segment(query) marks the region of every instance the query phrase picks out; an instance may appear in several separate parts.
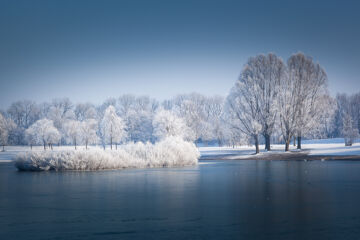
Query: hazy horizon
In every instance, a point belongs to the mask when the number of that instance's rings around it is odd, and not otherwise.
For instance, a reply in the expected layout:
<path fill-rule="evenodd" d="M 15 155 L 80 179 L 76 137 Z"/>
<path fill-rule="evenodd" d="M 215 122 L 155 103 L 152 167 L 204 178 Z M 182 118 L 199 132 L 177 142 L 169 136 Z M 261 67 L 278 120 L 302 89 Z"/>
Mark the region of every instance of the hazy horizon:
<path fill-rule="evenodd" d="M 14 101 L 28 99 L 38 102 L 49 101 L 54 98 L 69 97 L 74 103 L 87 102 L 99 104 L 106 99 L 124 94 L 146 95 L 161 100 L 183 93 L 197 92 L 206 95 L 219 95 L 226 96 L 238 77 L 243 66 L 249 57 L 262 53 L 274 52 L 285 60 L 292 54 L 300 51 L 312 57 L 323 66 L 328 75 L 330 92 L 333 96 L 339 92 L 354 93 L 360 90 L 359 72 L 360 34 L 358 13 L 360 9 L 360 3 L 353 1 L 278 1 L 274 2 L 264 1 L 112 1 L 7 1 L 1 0 L 0 5 L 0 27 L 2 34 L 0 41 L 0 109 L 5 109 Z"/>

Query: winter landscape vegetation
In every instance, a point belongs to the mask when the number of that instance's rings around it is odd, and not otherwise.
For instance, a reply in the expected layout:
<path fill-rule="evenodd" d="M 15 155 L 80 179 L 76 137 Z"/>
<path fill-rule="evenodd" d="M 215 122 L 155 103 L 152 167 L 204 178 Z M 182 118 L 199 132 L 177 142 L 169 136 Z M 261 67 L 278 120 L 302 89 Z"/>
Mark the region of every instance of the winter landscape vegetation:
<path fill-rule="evenodd" d="M 182 94 L 161 102 L 146 96 L 137 96 L 126 94 L 116 98 L 110 98 L 99 106 L 89 103 L 73 104 L 69 98 L 55 99 L 50 102 L 39 103 L 29 100 L 22 100 L 12 103 L 8 110 L 0 112 L 0 131 L 2 150 L 8 145 L 28 145 L 28 152 L 15 156 L 16 167 L 20 170 L 81 170 L 114 169 L 132 167 L 186 166 L 196 164 L 199 154 L 196 146 L 210 146 L 226 147 L 253 146 L 255 155 L 260 153 L 260 144 L 264 144 L 264 149 L 270 153 L 273 144 L 284 144 L 284 151 L 290 151 L 291 141 L 301 151 L 303 139 L 321 139 L 344 138 L 344 145 L 350 149 L 359 136 L 360 122 L 360 92 L 352 95 L 338 94 L 335 98 L 330 96 L 328 92 L 327 74 L 320 64 L 305 54 L 299 52 L 294 54 L 285 62 L 273 53 L 257 55 L 249 58 L 242 70 L 239 78 L 229 92 L 229 96 L 205 96 L 198 93 Z M 73 146 L 74 150 L 52 151 L 68 145 Z M 43 151 L 31 151 L 33 146 L 43 145 Z M 97 146 L 97 150 L 88 150 L 89 146 Z"/>
<path fill-rule="evenodd" d="M 360 1 L 350 0 L 204 0 L 0 0 L 0 240 L 88 240 L 129 239 L 134 240 L 155 239 L 234 240 L 327 240 L 360 239 L 360 84 L 359 78 L 360 34 Z"/>

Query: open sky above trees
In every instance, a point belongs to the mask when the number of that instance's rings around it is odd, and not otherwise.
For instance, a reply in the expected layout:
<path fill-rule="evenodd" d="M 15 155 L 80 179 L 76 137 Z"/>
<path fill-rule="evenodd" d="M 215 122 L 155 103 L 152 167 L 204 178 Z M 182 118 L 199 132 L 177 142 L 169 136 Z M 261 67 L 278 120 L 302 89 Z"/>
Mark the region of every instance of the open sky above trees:
<path fill-rule="evenodd" d="M 360 36 L 359 19 L 360 2 L 355 1 L 157 1 L 14 1 L 0 0 L 0 28 L 1 32 L 0 45 L 0 109 L 6 110 L 12 102 L 23 99 L 30 99 L 38 102 L 49 101 L 53 98 L 69 97 L 74 103 L 89 102 L 100 104 L 109 97 L 117 97 L 123 94 L 149 95 L 160 100 L 168 99 L 179 93 L 187 93 L 195 91 L 207 95 L 227 95 L 249 57 L 262 53 L 274 52 L 285 61 L 293 53 L 301 51 L 317 60 L 327 73 L 330 93 L 334 96 L 338 92 L 356 93 L 360 88 L 359 73 Z"/>

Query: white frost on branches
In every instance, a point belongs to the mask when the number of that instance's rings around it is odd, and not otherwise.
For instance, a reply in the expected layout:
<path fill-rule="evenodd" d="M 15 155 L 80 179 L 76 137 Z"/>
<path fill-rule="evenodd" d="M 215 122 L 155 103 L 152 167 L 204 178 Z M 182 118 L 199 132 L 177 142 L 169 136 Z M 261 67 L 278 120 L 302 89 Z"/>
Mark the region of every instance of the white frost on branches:
<path fill-rule="evenodd" d="M 94 150 L 62 151 L 54 151 L 48 152 L 44 151 L 38 152 L 34 151 L 18 154 L 15 158 L 15 165 L 19 170 L 30 171 L 37 171 L 54 170 L 58 171 L 67 170 L 98 170 L 111 169 L 134 168 L 168 167 L 187 166 L 197 165 L 198 159 L 200 155 L 196 147 L 193 143 L 187 142 L 178 137 L 169 137 L 155 144 L 148 143 L 144 144 L 140 142 L 123 145 L 116 151 Z"/>
<path fill-rule="evenodd" d="M 54 121 L 46 119 L 42 119 L 37 121 L 26 130 L 26 135 L 30 145 L 35 144 L 43 144 L 44 148 L 45 150 L 47 144 L 50 147 L 55 143 L 59 141 L 61 136 L 60 135 L 59 131 L 54 127 L 53 122 Z"/>
<path fill-rule="evenodd" d="M 171 136 L 175 137 L 179 137 L 185 140 L 188 140 L 193 138 L 191 135 L 191 131 L 189 127 L 187 127 L 185 121 L 181 118 L 177 117 L 175 114 L 170 111 L 162 109 L 159 109 L 154 117 L 153 121 L 154 135 L 156 137 L 159 139 L 163 139 Z"/>
<path fill-rule="evenodd" d="M 104 140 L 105 144 L 110 144 L 112 150 L 112 146 L 115 142 L 117 148 L 117 144 L 121 142 L 126 136 L 125 127 L 125 125 L 121 117 L 118 116 L 115 109 L 111 104 L 105 111 L 104 116 L 101 122 L 101 126 L 102 136 L 104 136 Z"/>

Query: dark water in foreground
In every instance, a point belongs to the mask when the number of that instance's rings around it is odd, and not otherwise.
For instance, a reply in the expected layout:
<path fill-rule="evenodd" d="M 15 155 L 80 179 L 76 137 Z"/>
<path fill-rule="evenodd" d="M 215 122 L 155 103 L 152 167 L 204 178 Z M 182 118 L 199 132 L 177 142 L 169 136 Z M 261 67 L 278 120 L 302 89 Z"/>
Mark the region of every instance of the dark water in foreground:
<path fill-rule="evenodd" d="M 0 163 L 0 239 L 277 239 L 360 239 L 360 161 L 295 162 L 285 161 L 257 161 L 225 161 L 191 167 L 174 169 L 140 169 L 116 171 L 90 172 L 17 172 L 11 163 Z"/>

